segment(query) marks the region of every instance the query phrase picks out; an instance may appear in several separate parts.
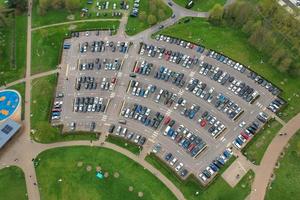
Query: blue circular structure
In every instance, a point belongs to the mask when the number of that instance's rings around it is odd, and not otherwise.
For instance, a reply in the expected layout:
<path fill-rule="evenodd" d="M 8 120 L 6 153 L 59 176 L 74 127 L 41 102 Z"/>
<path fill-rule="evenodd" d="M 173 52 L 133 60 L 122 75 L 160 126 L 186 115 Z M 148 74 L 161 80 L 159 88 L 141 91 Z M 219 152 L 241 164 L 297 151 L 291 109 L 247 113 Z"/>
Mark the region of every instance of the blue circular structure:
<path fill-rule="evenodd" d="M 7 119 L 11 117 L 16 111 L 20 105 L 21 100 L 21 96 L 20 95 L 17 91 L 13 90 L 2 90 L 4 91 L 0 91 L 0 121 L 6 120 Z"/>

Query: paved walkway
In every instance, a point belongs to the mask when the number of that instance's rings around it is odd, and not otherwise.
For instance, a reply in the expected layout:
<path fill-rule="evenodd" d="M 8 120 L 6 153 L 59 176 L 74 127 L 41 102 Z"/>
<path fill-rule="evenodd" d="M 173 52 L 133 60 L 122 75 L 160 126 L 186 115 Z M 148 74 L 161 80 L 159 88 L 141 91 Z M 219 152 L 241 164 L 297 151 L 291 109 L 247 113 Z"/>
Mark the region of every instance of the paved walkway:
<path fill-rule="evenodd" d="M 91 19 L 79 20 L 64 22 L 52 24 L 41 26 L 34 28 L 30 29 L 33 31 L 35 31 L 41 29 L 53 27 L 57 26 L 70 24 L 77 23 L 91 22 L 104 21 L 119 21 L 119 19 L 106 19 L 100 18 L 102 19 Z"/>
<path fill-rule="evenodd" d="M 259 166 L 256 171 L 255 178 L 252 186 L 252 190 L 248 199 L 251 200 L 263 200 L 266 192 L 266 190 L 277 161 L 281 153 L 282 152 L 292 136 L 300 129 L 300 114 L 299 112 L 296 116 L 286 123 L 272 141 L 265 153 Z M 287 133 L 287 135 L 280 136 L 279 133 Z"/>

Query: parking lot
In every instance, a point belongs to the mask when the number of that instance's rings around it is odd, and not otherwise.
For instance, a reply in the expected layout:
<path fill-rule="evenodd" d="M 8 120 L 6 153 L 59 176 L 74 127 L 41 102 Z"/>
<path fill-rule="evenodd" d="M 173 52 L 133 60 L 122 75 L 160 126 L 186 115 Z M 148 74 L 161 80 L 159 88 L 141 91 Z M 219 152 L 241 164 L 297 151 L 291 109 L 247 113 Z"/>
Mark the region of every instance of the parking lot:
<path fill-rule="evenodd" d="M 145 43 L 134 41 L 122 41 L 125 37 L 119 38 L 106 31 L 94 31 L 73 34 L 71 38 L 65 40 L 60 67 L 61 68 L 52 113 L 52 125 L 63 124 L 65 132 L 80 131 L 108 132 L 128 139 L 140 145 L 152 143 L 150 150 L 160 157 L 184 179 L 191 172 L 206 185 L 218 171 L 232 155 L 232 148 L 241 149 L 276 111 L 285 103 L 276 97 L 280 92 L 276 87 L 241 64 L 214 51 L 180 40 L 159 35 Z"/>

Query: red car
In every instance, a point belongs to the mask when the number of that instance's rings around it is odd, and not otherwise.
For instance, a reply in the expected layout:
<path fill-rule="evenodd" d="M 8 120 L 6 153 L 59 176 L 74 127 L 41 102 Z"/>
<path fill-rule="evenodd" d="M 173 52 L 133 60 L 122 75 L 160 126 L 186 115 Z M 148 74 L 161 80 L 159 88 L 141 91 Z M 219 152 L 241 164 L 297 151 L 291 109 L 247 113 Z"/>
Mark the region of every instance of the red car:
<path fill-rule="evenodd" d="M 138 73 L 140 69 L 140 67 L 136 66 L 134 70 L 135 73 Z"/>
<path fill-rule="evenodd" d="M 202 127 L 205 127 L 207 123 L 208 122 L 204 119 L 202 119 L 200 123 L 201 128 Z"/>
<path fill-rule="evenodd" d="M 165 125 L 169 123 L 171 119 L 169 116 L 166 116 L 164 122 Z"/>
<path fill-rule="evenodd" d="M 116 82 L 116 77 L 113 77 L 111 81 L 111 83 L 115 84 Z"/>
<path fill-rule="evenodd" d="M 250 138 L 248 135 L 243 132 L 241 132 L 241 135 L 247 140 L 251 139 Z"/>

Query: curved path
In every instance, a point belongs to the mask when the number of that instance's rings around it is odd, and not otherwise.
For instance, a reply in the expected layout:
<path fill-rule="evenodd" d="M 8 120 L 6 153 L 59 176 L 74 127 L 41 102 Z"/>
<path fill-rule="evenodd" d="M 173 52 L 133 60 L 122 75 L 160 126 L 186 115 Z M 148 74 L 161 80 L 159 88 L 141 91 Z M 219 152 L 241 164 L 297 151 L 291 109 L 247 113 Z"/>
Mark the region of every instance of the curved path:
<path fill-rule="evenodd" d="M 121 19 L 106 19 L 100 18 L 102 19 L 93 19 L 77 20 L 71 21 L 58 23 L 52 24 L 41 26 L 34 28 L 30 29 L 33 31 L 35 31 L 41 29 L 52 27 L 63 25 L 71 24 L 76 23 L 92 22 L 103 21 L 118 21 Z"/>
<path fill-rule="evenodd" d="M 252 190 L 248 198 L 250 200 L 263 200 L 266 192 L 266 190 L 277 161 L 281 153 L 282 152 L 292 136 L 300 129 L 300 113 L 299 113 L 285 124 L 269 145 L 262 159 L 261 164 L 257 168 L 255 178 L 252 186 Z M 287 135 L 280 136 L 279 133 L 287 133 Z"/>

